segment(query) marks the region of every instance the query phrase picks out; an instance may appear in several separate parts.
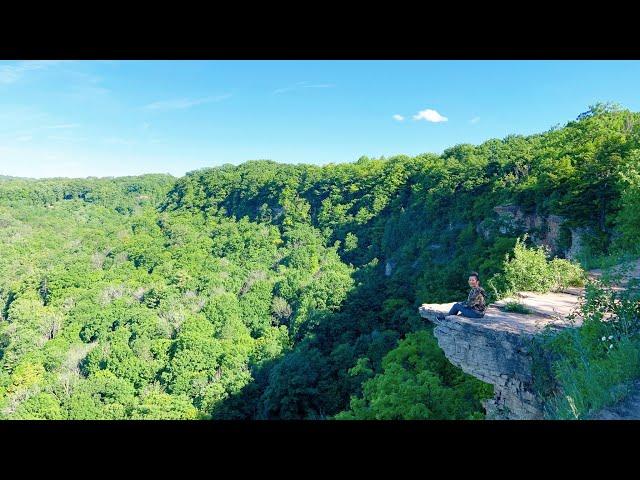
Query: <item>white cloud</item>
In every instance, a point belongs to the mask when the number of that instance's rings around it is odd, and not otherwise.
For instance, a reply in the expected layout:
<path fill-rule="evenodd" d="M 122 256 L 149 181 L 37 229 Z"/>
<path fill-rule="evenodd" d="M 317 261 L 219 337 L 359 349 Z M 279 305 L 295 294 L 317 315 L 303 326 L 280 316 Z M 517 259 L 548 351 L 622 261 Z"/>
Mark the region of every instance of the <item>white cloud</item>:
<path fill-rule="evenodd" d="M 9 84 L 18 81 L 26 72 L 43 69 L 60 64 L 65 61 L 50 60 L 45 61 L 22 61 L 12 65 L 0 65 L 0 83 Z"/>
<path fill-rule="evenodd" d="M 0 66 L 0 83 L 6 83 L 4 84 L 12 83 L 16 81 L 20 78 L 22 71 L 16 67 L 10 66 Z"/>
<path fill-rule="evenodd" d="M 88 101 L 99 101 L 107 99 L 108 101 L 108 97 L 111 93 L 111 90 L 107 88 L 91 85 L 73 85 L 69 91 L 63 94 L 67 98 L 77 101 L 87 102 Z"/>
<path fill-rule="evenodd" d="M 66 124 L 62 124 L 50 125 L 42 127 L 44 129 L 69 129 L 76 128 L 80 126 L 80 124 L 76 123 L 70 123 Z"/>
<path fill-rule="evenodd" d="M 476 116 L 477 117 L 472 118 L 470 121 L 471 124 L 475 124 L 479 122 L 480 121 L 480 117 Z"/>
<path fill-rule="evenodd" d="M 149 110 L 173 110 L 191 108 L 191 107 L 207 103 L 216 102 L 229 98 L 232 94 L 227 94 L 223 95 L 213 96 L 194 99 L 187 98 L 161 101 L 154 102 L 145 106 L 144 109 Z"/>
<path fill-rule="evenodd" d="M 285 93 L 289 91 L 295 90 L 303 88 L 332 88 L 336 86 L 333 84 L 319 83 L 321 84 L 312 84 L 307 81 L 302 81 L 304 82 L 299 82 L 292 86 L 276 89 L 271 93 L 275 95 Z"/>
<path fill-rule="evenodd" d="M 275 95 L 284 93 L 291 90 L 295 89 L 297 87 L 284 87 L 286 88 L 282 88 L 274 90 L 274 91 L 271 93 Z"/>
<path fill-rule="evenodd" d="M 68 135 L 50 135 L 46 137 L 48 140 L 52 140 L 58 142 L 71 142 L 73 143 L 78 142 L 82 142 L 86 141 L 86 138 L 79 137 Z"/>
<path fill-rule="evenodd" d="M 424 120 L 435 123 L 444 122 L 448 121 L 448 118 L 443 116 L 435 110 L 431 109 L 426 109 L 419 112 L 413 116 L 414 120 Z"/>
<path fill-rule="evenodd" d="M 397 121 L 403 121 L 404 119 L 404 117 L 403 116 L 398 114 L 394 114 L 392 118 Z"/>
<path fill-rule="evenodd" d="M 14 129 L 2 129 L 2 114 L 0 114 L 0 138 L 6 141 L 25 142 L 30 142 L 37 138 L 59 141 L 85 141 L 76 137 L 75 129 L 81 126 L 79 123 L 53 123 L 52 120 L 45 115 L 32 118 L 43 118 L 49 120 L 43 124 L 31 126 L 26 125 L 22 128 Z"/>

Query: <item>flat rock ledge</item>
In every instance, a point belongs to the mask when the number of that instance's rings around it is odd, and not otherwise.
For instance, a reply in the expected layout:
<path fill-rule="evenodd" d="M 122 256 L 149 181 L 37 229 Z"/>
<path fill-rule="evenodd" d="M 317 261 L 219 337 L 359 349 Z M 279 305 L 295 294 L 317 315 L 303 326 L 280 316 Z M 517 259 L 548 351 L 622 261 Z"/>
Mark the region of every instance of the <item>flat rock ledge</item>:
<path fill-rule="evenodd" d="M 540 294 L 521 292 L 517 298 L 505 299 L 489 306 L 483 318 L 475 319 L 447 314 L 453 304 L 422 304 L 419 309 L 420 315 L 435 324 L 434 334 L 448 359 L 465 372 L 494 386 L 495 397 L 484 404 L 488 419 L 543 419 L 543 404 L 532 391 L 532 359 L 528 349 L 532 336 L 540 333 L 547 327 L 558 329 L 581 325 L 580 316 L 570 317 L 579 311 L 578 306 L 581 292 Z M 527 314 L 508 312 L 501 310 L 508 301 L 517 301 L 528 308 L 531 313 Z"/>

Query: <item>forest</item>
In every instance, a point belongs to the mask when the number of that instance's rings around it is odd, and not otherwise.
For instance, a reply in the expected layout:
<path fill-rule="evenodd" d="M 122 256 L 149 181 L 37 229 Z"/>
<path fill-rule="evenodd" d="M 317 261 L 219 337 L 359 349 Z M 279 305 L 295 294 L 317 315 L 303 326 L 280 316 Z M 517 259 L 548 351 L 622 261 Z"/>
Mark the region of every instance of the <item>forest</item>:
<path fill-rule="evenodd" d="M 495 208 L 516 207 L 525 215 L 561 219 L 557 239 L 542 261 L 565 268 L 568 275 L 613 259 L 640 255 L 640 114 L 609 104 L 597 104 L 566 124 L 535 135 L 511 135 L 477 145 L 459 144 L 437 154 L 358 159 L 354 162 L 322 165 L 256 160 L 193 171 L 180 178 L 159 174 L 115 178 L 55 179 L 0 178 L 0 419 L 484 419 L 482 400 L 493 396 L 492 388 L 449 363 L 417 308 L 422 304 L 466 299 L 468 272 L 477 270 L 489 294 L 497 298 L 510 288 L 518 248 L 535 253 L 543 233 L 533 228 L 503 224 Z M 620 363 L 640 356 L 636 330 L 631 329 Z M 573 233 L 584 232 L 579 252 L 570 255 Z M 637 323 L 638 302 L 630 301 L 625 312 Z M 563 394 L 561 374 L 548 395 Z M 624 378 L 640 378 L 640 362 Z M 599 303 L 590 302 L 590 314 L 596 315 Z M 546 273 L 534 278 L 544 287 Z M 594 350 L 594 361 L 606 354 Z"/>

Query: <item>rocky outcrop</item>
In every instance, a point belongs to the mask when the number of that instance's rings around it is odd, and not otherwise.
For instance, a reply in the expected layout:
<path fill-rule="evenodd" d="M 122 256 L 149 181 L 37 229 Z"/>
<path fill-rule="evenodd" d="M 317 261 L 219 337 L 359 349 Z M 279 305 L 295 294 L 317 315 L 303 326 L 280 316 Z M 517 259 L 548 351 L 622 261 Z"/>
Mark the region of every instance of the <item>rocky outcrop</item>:
<path fill-rule="evenodd" d="M 567 316 L 577 310 L 579 296 L 565 293 L 539 294 L 523 292 L 517 301 L 531 310 L 530 315 L 503 311 L 505 302 L 517 299 L 507 299 L 488 307 L 484 318 L 475 319 L 446 314 L 453 304 L 423 304 L 419 309 L 420 315 L 435 324 L 434 334 L 448 359 L 467 373 L 494 386 L 495 397 L 484 404 L 488 419 L 540 419 L 543 415 L 543 404 L 533 391 L 532 362 L 529 347 L 531 338 L 546 328 L 564 328 L 581 323 L 578 316 L 574 322 L 567 320 Z"/>
<path fill-rule="evenodd" d="M 532 240 L 535 244 L 547 247 L 552 255 L 564 254 L 560 240 L 562 224 L 566 221 L 563 217 L 551 214 L 545 216 L 534 213 L 525 213 L 522 208 L 516 205 L 498 205 L 493 209 L 497 216 L 497 220 L 494 221 L 494 227 L 502 234 L 517 235 L 523 232 L 529 232 Z M 491 228 L 486 223 L 478 227 L 480 232 L 487 238 L 490 234 Z"/>
<path fill-rule="evenodd" d="M 586 235 L 593 235 L 593 230 L 587 227 L 577 227 L 571 229 L 571 244 L 569 248 L 566 253 L 566 258 L 573 260 L 576 259 L 583 247 L 583 237 Z"/>
<path fill-rule="evenodd" d="M 385 264 L 385 273 L 384 271 L 385 276 L 390 276 L 395 268 L 398 262 L 390 260 L 387 260 Z"/>

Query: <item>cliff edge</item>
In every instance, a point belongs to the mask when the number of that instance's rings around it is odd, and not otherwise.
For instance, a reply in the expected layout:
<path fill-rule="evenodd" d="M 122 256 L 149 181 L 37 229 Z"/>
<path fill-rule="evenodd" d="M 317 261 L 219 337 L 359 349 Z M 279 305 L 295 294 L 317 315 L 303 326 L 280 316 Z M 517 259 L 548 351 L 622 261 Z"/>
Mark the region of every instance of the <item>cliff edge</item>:
<path fill-rule="evenodd" d="M 435 324 L 434 334 L 448 359 L 467 373 L 494 386 L 495 396 L 484 404 L 489 419 L 539 419 L 543 417 L 542 403 L 533 392 L 532 359 L 529 350 L 530 338 L 548 328 L 560 329 L 580 325 L 579 308 L 581 289 L 570 293 L 556 293 L 538 294 L 530 292 L 521 292 L 517 298 L 508 298 L 490 305 L 483 318 L 476 319 L 446 314 L 454 303 L 440 304 L 424 304 L 419 307 L 419 315 Z M 504 305 L 512 300 L 526 306 L 531 313 L 526 314 L 504 311 Z M 573 319 L 567 318 L 575 314 Z"/>

